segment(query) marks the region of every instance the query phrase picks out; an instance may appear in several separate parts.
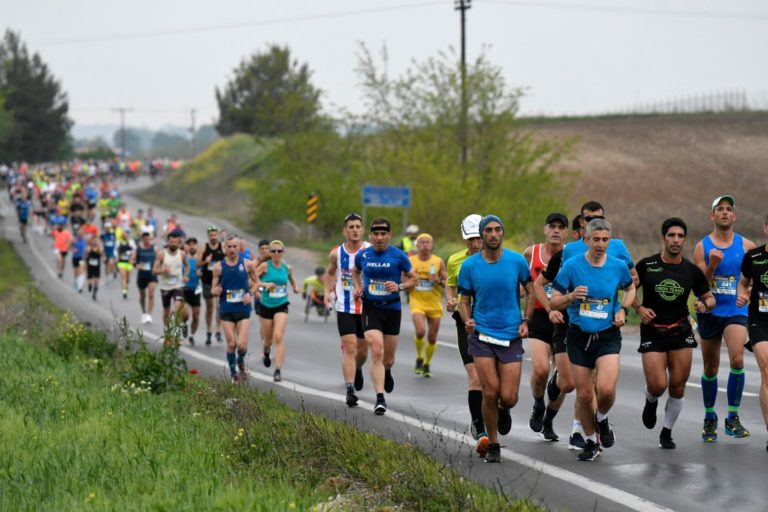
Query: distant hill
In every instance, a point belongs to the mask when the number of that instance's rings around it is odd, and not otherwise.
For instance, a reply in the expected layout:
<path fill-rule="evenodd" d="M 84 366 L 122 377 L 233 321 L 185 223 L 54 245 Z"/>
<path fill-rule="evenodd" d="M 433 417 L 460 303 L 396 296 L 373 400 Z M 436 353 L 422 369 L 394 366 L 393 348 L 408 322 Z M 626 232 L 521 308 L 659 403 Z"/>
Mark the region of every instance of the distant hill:
<path fill-rule="evenodd" d="M 608 218 L 631 246 L 654 247 L 661 222 L 667 217 L 679 216 L 689 224 L 689 252 L 697 240 L 712 229 L 709 216 L 712 199 L 723 194 L 733 194 L 737 202 L 737 230 L 757 242 L 764 241 L 761 229 L 768 213 L 765 192 L 768 185 L 768 112 L 756 113 L 696 114 L 549 120 L 532 121 L 525 126 L 541 137 L 577 140 L 575 159 L 562 166 L 562 170 L 579 170 L 580 176 L 571 195 L 569 216 L 575 215 L 583 201 L 593 199 L 605 204 Z"/>

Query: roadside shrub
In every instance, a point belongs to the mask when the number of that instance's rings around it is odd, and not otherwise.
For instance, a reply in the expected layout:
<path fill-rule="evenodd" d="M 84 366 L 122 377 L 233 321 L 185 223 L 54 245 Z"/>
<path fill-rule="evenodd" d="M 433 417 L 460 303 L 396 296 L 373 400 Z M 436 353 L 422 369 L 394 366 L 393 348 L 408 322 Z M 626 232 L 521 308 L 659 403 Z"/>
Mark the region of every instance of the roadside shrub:
<path fill-rule="evenodd" d="M 93 329 L 77 320 L 69 313 L 65 313 L 60 319 L 53 334 L 47 338 L 46 345 L 56 354 L 67 359 L 78 353 L 94 358 L 105 359 L 112 359 L 117 351 L 117 346 L 110 342 L 106 332 Z"/>

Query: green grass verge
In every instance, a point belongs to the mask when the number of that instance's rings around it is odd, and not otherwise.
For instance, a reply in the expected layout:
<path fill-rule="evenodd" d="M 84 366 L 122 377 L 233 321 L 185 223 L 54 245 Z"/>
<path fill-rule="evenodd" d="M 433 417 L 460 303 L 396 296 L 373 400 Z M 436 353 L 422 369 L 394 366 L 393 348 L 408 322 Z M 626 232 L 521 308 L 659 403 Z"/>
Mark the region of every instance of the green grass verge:
<path fill-rule="evenodd" d="M 154 386 L 141 380 L 125 382 L 126 368 L 133 353 L 103 350 L 104 337 L 73 321 L 70 316 L 53 318 L 47 325 L 49 332 L 22 330 L 25 319 L 39 311 L 20 311 L 21 322 L 5 324 L 0 332 L 0 406 L 4 412 L 0 418 L 0 510 L 437 510 L 539 510 L 528 501 L 509 501 L 505 496 L 465 479 L 413 446 L 401 445 L 346 424 L 285 406 L 274 395 L 186 374 L 179 390 L 153 394 Z M 10 247 L 1 256 L 16 272 L 4 272 L 0 278 L 4 291 L 0 303 L 28 288 L 31 279 Z"/>

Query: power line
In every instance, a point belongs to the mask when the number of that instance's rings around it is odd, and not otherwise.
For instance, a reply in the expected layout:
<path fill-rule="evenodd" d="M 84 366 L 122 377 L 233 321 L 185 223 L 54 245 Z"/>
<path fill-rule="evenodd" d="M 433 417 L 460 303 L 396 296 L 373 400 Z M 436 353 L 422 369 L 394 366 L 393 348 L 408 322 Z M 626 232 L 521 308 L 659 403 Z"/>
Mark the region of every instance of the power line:
<path fill-rule="evenodd" d="M 322 13 L 310 15 L 284 17 L 262 20 L 256 20 L 227 24 L 200 26 L 194 27 L 156 30 L 119 34 L 89 36 L 55 40 L 39 43 L 38 46 L 59 46 L 98 42 L 118 41 L 142 38 L 201 33 L 264 26 L 276 25 L 318 20 L 357 16 L 369 14 L 419 8 L 438 5 L 445 5 L 445 0 L 433 0 L 424 2 L 395 5 L 384 7 Z"/>
<path fill-rule="evenodd" d="M 716 18 L 721 19 L 726 18 L 759 21 L 768 20 L 768 13 L 758 13 L 710 11 L 677 10 L 663 9 L 652 9 L 641 7 L 626 7 L 595 4 L 551 2 L 541 1 L 509 0 L 485 0 L 485 2 L 501 5 L 566 10 L 603 12 L 682 17 Z"/>

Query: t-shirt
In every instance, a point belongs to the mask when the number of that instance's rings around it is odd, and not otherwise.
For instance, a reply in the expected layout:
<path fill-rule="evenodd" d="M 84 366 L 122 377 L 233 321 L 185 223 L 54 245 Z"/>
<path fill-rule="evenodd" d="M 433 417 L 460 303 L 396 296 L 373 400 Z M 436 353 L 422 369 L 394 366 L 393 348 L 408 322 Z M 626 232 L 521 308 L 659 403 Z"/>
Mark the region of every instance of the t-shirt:
<path fill-rule="evenodd" d="M 643 298 L 642 305 L 653 310 L 656 316 L 652 323 L 659 325 L 670 325 L 688 317 L 689 313 L 687 302 L 691 290 L 698 298 L 709 291 L 709 284 L 704 274 L 699 267 L 685 258 L 678 264 L 667 263 L 662 261 L 660 253 L 640 260 L 636 266 L 639 278 L 639 287 L 643 287 Z M 641 324 L 641 337 L 652 337 L 658 335 L 652 325 Z"/>
<path fill-rule="evenodd" d="M 742 275 L 752 280 L 752 287 L 748 312 L 750 319 L 755 319 L 768 320 L 768 253 L 764 244 L 747 252 L 744 257 L 741 266 L 741 271 Z M 752 340 L 755 341 L 764 341 L 762 340 Z"/>
<path fill-rule="evenodd" d="M 629 269 L 634 268 L 634 263 L 630 254 L 626 246 L 622 240 L 612 238 L 609 242 L 607 254 L 617 258 L 625 262 Z M 588 251 L 588 247 L 583 238 L 575 242 L 569 242 L 564 248 L 562 252 L 562 258 L 564 262 L 578 255 L 582 255 Z"/>
<path fill-rule="evenodd" d="M 480 334 L 490 336 L 498 340 L 513 340 L 519 337 L 518 332 L 522 319 L 519 297 L 519 285 L 524 285 L 532 280 L 526 259 L 521 254 L 503 248 L 499 261 L 489 262 L 483 257 L 482 252 L 474 254 L 464 261 L 459 272 L 458 287 L 460 294 L 473 297 L 472 316 L 476 324 L 476 331 Z"/>
<path fill-rule="evenodd" d="M 54 240 L 54 246 L 56 250 L 62 253 L 69 251 L 69 244 L 73 237 L 71 233 L 66 229 L 61 230 L 55 229 L 52 233 Z"/>
<path fill-rule="evenodd" d="M 618 299 L 618 289 L 627 289 L 632 283 L 632 278 L 626 262 L 608 254 L 604 263 L 601 267 L 594 267 L 583 255 L 566 260 L 563 264 L 554 283 L 555 290 L 563 294 L 571 292 L 578 286 L 587 286 L 588 290 L 586 299 L 574 301 L 568 306 L 569 322 L 585 332 L 590 333 L 596 333 L 613 327 L 614 315 L 620 307 Z"/>
<path fill-rule="evenodd" d="M 355 259 L 355 268 L 362 272 L 363 282 L 363 301 L 381 309 L 401 310 L 399 291 L 390 292 L 384 289 L 385 281 L 401 282 L 401 274 L 410 272 L 412 266 L 406 253 L 393 246 L 389 246 L 382 252 L 377 252 L 372 245 L 358 253 Z"/>
<path fill-rule="evenodd" d="M 467 250 L 463 250 L 449 256 L 446 264 L 447 272 L 446 286 L 457 288 L 458 278 L 461 267 L 464 261 L 470 257 Z"/>

